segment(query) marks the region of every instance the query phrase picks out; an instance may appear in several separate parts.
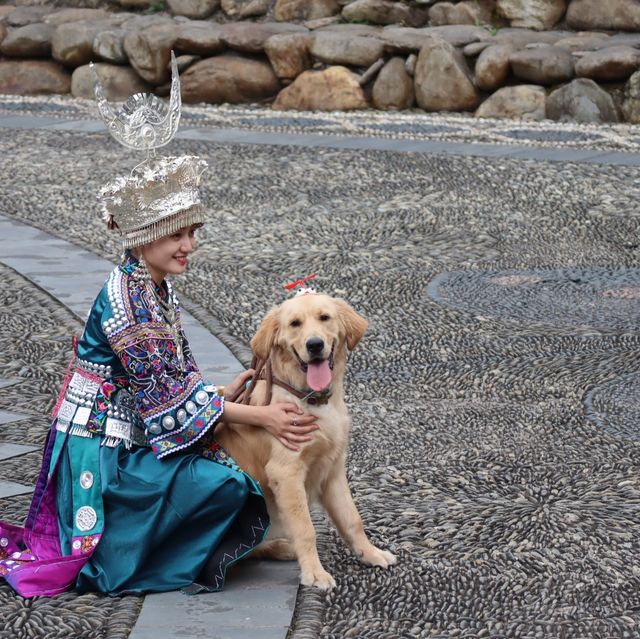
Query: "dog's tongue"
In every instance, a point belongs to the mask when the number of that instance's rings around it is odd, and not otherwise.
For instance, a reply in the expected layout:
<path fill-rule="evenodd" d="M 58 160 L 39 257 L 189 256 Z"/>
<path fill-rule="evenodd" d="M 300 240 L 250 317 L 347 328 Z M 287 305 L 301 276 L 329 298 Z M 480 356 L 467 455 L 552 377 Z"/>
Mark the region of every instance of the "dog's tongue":
<path fill-rule="evenodd" d="M 321 391 L 328 387 L 331 383 L 332 375 L 328 360 L 324 360 L 320 362 L 312 362 L 308 363 L 307 374 L 307 384 L 313 391 Z"/>

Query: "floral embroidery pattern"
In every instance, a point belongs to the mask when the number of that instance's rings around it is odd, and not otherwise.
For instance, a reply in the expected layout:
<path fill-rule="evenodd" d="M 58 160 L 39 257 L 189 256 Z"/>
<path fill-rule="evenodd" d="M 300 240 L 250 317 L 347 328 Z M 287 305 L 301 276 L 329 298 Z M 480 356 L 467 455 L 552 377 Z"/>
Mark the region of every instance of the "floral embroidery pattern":
<path fill-rule="evenodd" d="M 177 344 L 153 296 L 149 294 L 143 278 L 138 271 L 140 265 L 128 251 L 121 265 L 112 275 L 109 285 L 113 315 L 118 318 L 117 324 L 105 332 L 112 348 L 118 357 L 128 376 L 129 389 L 133 393 L 137 410 L 152 435 L 160 435 L 149 442 L 159 458 L 185 448 L 201 438 L 218 420 L 223 410 L 223 400 L 214 393 L 204 397 L 209 401 L 194 401 L 203 388 L 203 382 L 179 322 L 179 307 L 168 282 L 165 295 L 175 307 L 179 332 L 183 340 L 184 362 L 179 361 Z M 108 410 L 109 402 L 105 395 L 105 401 L 99 403 L 100 417 L 96 417 L 96 424 L 104 424 L 104 409 Z M 178 422 L 178 410 L 183 415 Z M 198 409 L 187 410 L 190 405 Z"/>
<path fill-rule="evenodd" d="M 129 387 L 129 380 L 125 377 L 113 377 L 108 380 L 103 381 L 98 391 L 96 396 L 92 413 L 87 426 L 88 431 L 94 433 L 103 433 L 109 409 L 112 407 L 118 390 Z"/>
<path fill-rule="evenodd" d="M 223 410 L 224 399 L 215 394 L 213 398 L 208 405 L 179 431 L 162 436 L 162 439 L 151 440 L 151 448 L 159 459 L 190 446 L 197 441 L 215 424 L 222 414 Z"/>
<path fill-rule="evenodd" d="M 226 466 L 240 472 L 243 472 L 236 462 L 218 442 L 214 439 L 206 444 L 201 451 L 201 455 L 206 458 Z"/>

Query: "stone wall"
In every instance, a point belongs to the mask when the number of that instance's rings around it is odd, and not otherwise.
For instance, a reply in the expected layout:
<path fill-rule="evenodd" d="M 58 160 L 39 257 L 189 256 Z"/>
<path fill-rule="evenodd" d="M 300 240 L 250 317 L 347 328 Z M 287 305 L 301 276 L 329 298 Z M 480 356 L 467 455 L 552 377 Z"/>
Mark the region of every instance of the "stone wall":
<path fill-rule="evenodd" d="M 267 103 L 278 109 L 348 110 L 372 107 L 383 110 L 416 108 L 428 111 L 470 111 L 481 117 L 549 118 L 587 122 L 640 122 L 640 4 L 637 0 L 464 0 L 458 2 L 357 0 L 165 0 L 116 0 L 96 7 L 97 0 L 65 0 L 77 6 L 0 5 L 0 94 L 70 93 L 80 97 L 93 97 L 88 63 L 94 60 L 110 100 L 121 100 L 136 91 L 168 92 L 170 50 L 177 51 L 184 102 L 233 103 Z"/>

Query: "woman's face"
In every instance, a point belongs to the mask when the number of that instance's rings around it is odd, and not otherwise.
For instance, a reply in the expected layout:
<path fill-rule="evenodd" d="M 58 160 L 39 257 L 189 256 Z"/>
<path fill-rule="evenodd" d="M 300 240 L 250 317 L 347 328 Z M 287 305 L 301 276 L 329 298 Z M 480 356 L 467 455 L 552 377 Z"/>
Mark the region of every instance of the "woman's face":
<path fill-rule="evenodd" d="M 167 274 L 183 274 L 187 268 L 188 256 L 196 249 L 195 231 L 201 225 L 196 224 L 183 228 L 170 236 L 166 236 L 141 247 L 139 250 L 145 261 L 149 271 L 156 284 L 160 284 Z"/>

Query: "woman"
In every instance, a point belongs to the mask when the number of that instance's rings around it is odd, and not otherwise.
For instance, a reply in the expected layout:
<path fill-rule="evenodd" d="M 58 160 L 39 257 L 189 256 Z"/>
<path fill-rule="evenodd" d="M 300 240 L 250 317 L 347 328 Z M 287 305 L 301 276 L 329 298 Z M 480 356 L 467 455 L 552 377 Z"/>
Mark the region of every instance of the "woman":
<path fill-rule="evenodd" d="M 203 382 L 182 329 L 178 303 L 166 275 L 183 273 L 195 246 L 195 230 L 205 221 L 197 188 L 205 163 L 195 156 L 152 160 L 126 178 L 119 178 L 101 191 L 108 227 L 120 231 L 126 251 L 93 304 L 56 408 L 30 510 L 24 528 L 0 522 L 0 572 L 21 596 L 54 595 L 74 586 L 79 591 L 97 591 L 110 594 L 140 593 L 184 588 L 188 592 L 221 589 L 227 566 L 251 551 L 265 536 L 269 523 L 262 490 L 215 442 L 215 426 L 221 419 L 264 427 L 290 449 L 311 438 L 317 426 L 293 404 L 253 407 L 225 402 L 222 390 Z M 234 393 L 253 373 L 248 370 L 227 387 L 227 395 Z M 197 581 L 206 564 L 206 582 Z"/>

